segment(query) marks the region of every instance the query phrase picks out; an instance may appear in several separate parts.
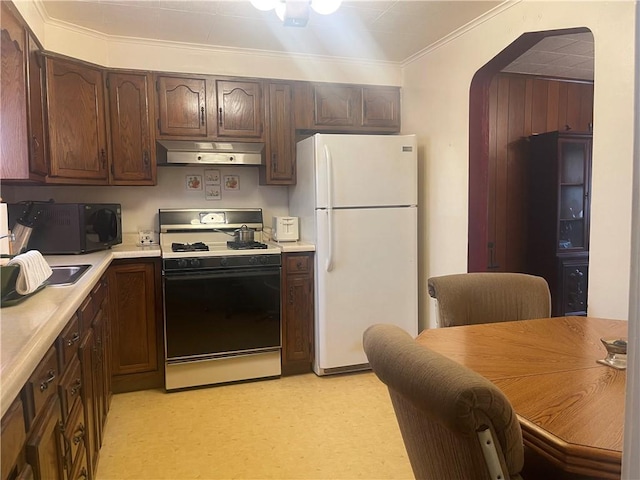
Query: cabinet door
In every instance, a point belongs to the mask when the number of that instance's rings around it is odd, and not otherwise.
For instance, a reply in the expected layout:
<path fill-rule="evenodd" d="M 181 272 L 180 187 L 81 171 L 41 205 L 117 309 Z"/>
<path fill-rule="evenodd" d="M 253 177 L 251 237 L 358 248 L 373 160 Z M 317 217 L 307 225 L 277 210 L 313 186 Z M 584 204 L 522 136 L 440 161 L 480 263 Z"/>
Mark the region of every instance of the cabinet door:
<path fill-rule="evenodd" d="M 158 76 L 156 86 L 157 90 L 159 115 L 158 128 L 159 135 L 178 136 L 188 137 L 192 136 L 199 137 L 207 136 L 207 92 L 205 78 L 193 78 L 162 76 Z"/>
<path fill-rule="evenodd" d="M 28 91 L 29 106 L 28 110 L 29 120 L 29 127 L 30 169 L 31 173 L 43 177 L 48 174 L 48 166 L 45 147 L 44 92 L 44 71 L 43 64 L 44 60 L 40 54 L 41 50 L 33 36 L 29 33 L 28 38 Z"/>
<path fill-rule="evenodd" d="M 63 452 L 60 429 L 61 421 L 61 414 L 60 403 L 57 395 L 53 395 L 48 401 L 43 410 L 41 415 L 36 423 L 26 444 L 26 455 L 27 461 L 32 467 L 35 479 L 38 480 L 64 480 L 63 467 L 64 463 Z"/>
<path fill-rule="evenodd" d="M 94 383 L 92 362 L 95 345 L 95 341 L 93 329 L 89 328 L 83 338 L 79 347 L 79 355 L 81 367 L 81 375 L 82 387 L 81 392 L 84 408 L 84 412 L 86 432 L 85 441 L 87 456 L 87 461 L 90 471 L 94 471 L 96 467 L 100 448 L 99 433 L 96 422 Z"/>
<path fill-rule="evenodd" d="M 284 283 L 282 303 L 283 307 L 282 346 L 282 374 L 286 375 L 311 372 L 313 333 L 314 305 L 313 294 L 313 254 L 284 254 Z"/>
<path fill-rule="evenodd" d="M 361 102 L 359 90 L 356 86 L 340 85 L 314 85 L 314 127 L 358 127 L 357 114 L 357 107 Z"/>
<path fill-rule="evenodd" d="M 400 92 L 399 88 L 393 87 L 362 87 L 362 127 L 382 127 L 389 128 L 400 131 Z"/>
<path fill-rule="evenodd" d="M 558 293 L 558 298 L 554 305 L 557 310 L 553 316 L 578 315 L 587 315 L 588 264 L 588 259 L 584 258 L 572 259 L 560 259 L 561 290 Z"/>
<path fill-rule="evenodd" d="M 112 386 L 114 393 L 163 386 L 164 376 L 161 318 L 161 303 L 158 289 L 160 284 L 158 277 L 160 269 L 157 261 L 113 263 L 108 269 L 109 283 L 109 318 L 111 326 L 111 362 Z"/>
<path fill-rule="evenodd" d="M 15 478 L 23 468 L 24 462 L 24 458 L 22 453 L 26 438 L 24 418 L 24 411 L 21 399 L 17 398 L 12 404 L 2 418 L 1 424 L 0 447 L 1 453 L 0 466 L 2 479 Z"/>
<path fill-rule="evenodd" d="M 263 134 L 262 86 L 260 81 L 216 80 L 216 88 L 218 104 L 218 121 L 217 136 L 222 137 L 261 138 Z"/>
<path fill-rule="evenodd" d="M 295 136 L 293 113 L 293 94 L 291 85 L 279 83 L 273 83 L 268 86 L 267 100 L 268 104 L 268 137 L 265 167 L 261 169 L 260 181 L 264 184 L 285 185 L 295 184 L 296 177 Z"/>
<path fill-rule="evenodd" d="M 55 58 L 47 58 L 46 65 L 50 154 L 50 175 L 61 179 L 94 180 L 87 183 L 108 183 L 107 168 L 108 157 L 106 134 L 103 74 L 101 70 L 85 65 Z"/>
<path fill-rule="evenodd" d="M 93 401 L 98 442 L 98 449 L 102 445 L 104 425 L 106 417 L 105 400 L 106 396 L 104 376 L 105 372 L 104 361 L 103 324 L 103 313 L 100 308 L 95 318 L 93 324 L 93 330 L 95 342 L 92 351 L 92 381 L 94 392 L 94 396 Z"/>
<path fill-rule="evenodd" d="M 0 176 L 3 180 L 10 179 L 25 179 L 29 177 L 29 162 L 27 122 L 27 104 L 26 61 L 25 30 L 9 9 L 7 2 L 2 2 L 0 19 L 1 23 L 1 49 L 2 63 L 0 71 L 0 135 Z"/>
<path fill-rule="evenodd" d="M 575 251 L 588 250 L 589 230 L 589 193 L 590 188 L 589 173 L 591 144 L 589 139 L 581 138 L 562 138 L 558 140 L 559 195 L 558 251 Z"/>
<path fill-rule="evenodd" d="M 112 160 L 111 171 L 111 183 L 122 185 L 154 185 L 156 180 L 155 141 L 151 126 L 152 113 L 150 109 L 149 94 L 149 86 L 152 82 L 151 75 L 147 74 L 123 73 L 109 73 L 107 79 L 109 94 Z"/>

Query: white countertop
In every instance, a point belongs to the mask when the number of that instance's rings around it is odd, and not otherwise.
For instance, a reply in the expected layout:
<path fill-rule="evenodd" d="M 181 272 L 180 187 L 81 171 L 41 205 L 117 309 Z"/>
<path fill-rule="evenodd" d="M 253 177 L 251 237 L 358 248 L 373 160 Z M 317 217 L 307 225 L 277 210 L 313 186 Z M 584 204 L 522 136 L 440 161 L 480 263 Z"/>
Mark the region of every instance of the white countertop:
<path fill-rule="evenodd" d="M 109 250 L 81 255 L 58 255 L 45 257 L 49 265 L 69 265 L 90 264 L 93 266 L 72 286 L 48 286 L 31 297 L 16 305 L 0 309 L 0 398 L 1 416 L 5 413 L 35 368 L 83 301 L 104 273 L 113 259 L 152 257 L 161 257 L 160 247 L 156 245 L 139 247 L 134 244 L 121 244 Z"/>
<path fill-rule="evenodd" d="M 315 251 L 315 245 L 310 243 L 300 241 L 290 242 L 278 242 L 271 240 L 273 241 L 267 242 L 275 245 L 279 247 L 283 253 L 296 252 Z"/>

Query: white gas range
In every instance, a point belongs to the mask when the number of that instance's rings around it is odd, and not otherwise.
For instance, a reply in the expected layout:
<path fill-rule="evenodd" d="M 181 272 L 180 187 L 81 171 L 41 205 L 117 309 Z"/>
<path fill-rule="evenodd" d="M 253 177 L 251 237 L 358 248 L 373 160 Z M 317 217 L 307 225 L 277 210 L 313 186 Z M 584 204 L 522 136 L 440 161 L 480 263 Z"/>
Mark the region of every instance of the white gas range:
<path fill-rule="evenodd" d="M 192 387 L 279 376 L 281 357 L 280 291 L 281 283 L 281 250 L 275 245 L 262 242 L 262 209 L 160 209 L 159 214 L 160 240 L 163 262 L 165 351 L 165 387 L 167 391 Z M 253 241 L 237 242 L 233 232 L 240 229 L 253 231 Z"/>

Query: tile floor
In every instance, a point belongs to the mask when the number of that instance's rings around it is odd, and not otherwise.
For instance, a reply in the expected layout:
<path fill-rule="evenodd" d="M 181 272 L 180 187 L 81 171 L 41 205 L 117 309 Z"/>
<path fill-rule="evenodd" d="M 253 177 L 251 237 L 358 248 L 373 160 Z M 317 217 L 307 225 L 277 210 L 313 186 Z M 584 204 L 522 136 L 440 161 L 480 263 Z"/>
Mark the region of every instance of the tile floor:
<path fill-rule="evenodd" d="M 278 379 L 192 390 L 167 394 L 160 390 L 152 390 L 114 395 L 107 423 L 97 473 L 97 480 L 123 479 L 409 479 L 413 477 L 386 388 L 371 372 L 322 377 L 309 374 Z"/>

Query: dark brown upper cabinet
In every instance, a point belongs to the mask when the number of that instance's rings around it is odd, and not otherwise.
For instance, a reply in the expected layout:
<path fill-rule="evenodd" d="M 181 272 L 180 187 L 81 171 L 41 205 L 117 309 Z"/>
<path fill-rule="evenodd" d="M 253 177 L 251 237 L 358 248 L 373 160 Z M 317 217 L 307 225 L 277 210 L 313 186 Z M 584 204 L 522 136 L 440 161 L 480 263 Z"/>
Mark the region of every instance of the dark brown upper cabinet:
<path fill-rule="evenodd" d="M 217 137 L 228 137 L 254 139 L 262 139 L 264 118 L 263 110 L 262 81 L 257 81 L 226 80 L 216 80 L 216 84 L 218 116 Z"/>
<path fill-rule="evenodd" d="M 349 127 L 354 128 L 358 126 L 357 117 L 358 107 L 360 104 L 360 98 L 357 86 L 335 85 L 314 85 L 313 88 L 313 119 L 315 127 Z"/>
<path fill-rule="evenodd" d="M 0 178 L 4 181 L 10 180 L 27 181 L 32 180 L 41 181 L 46 173 L 41 87 L 42 77 L 39 64 L 34 52 L 39 50 L 35 40 L 20 20 L 8 2 L 2 2 L 0 16 L 2 65 L 0 69 L 0 109 L 2 113 L 0 117 Z"/>
<path fill-rule="evenodd" d="M 396 131 L 400 131 L 400 92 L 399 88 L 393 87 L 368 87 L 362 87 L 362 99 L 361 126 L 364 128 L 388 128 Z"/>
<path fill-rule="evenodd" d="M 107 135 L 105 119 L 104 80 L 102 70 L 89 65 L 58 58 L 46 58 L 46 85 L 48 106 L 49 142 L 49 163 L 50 177 L 58 178 L 61 183 L 71 182 L 79 180 L 87 180 L 94 184 L 108 183 L 108 173 L 107 169 L 108 159 Z"/>
<path fill-rule="evenodd" d="M 110 172 L 110 183 L 120 185 L 154 185 L 156 181 L 155 139 L 154 130 L 150 119 L 154 118 L 152 113 L 153 104 L 150 100 L 150 91 L 153 80 L 151 74 L 135 72 L 110 72 L 107 76 L 107 81 L 110 117 L 111 151 L 112 160 Z"/>
<path fill-rule="evenodd" d="M 295 89 L 295 129 L 311 132 L 344 133 L 396 133 L 400 131 L 400 91 L 399 87 L 297 82 Z"/>
<path fill-rule="evenodd" d="M 274 185 L 290 185 L 296 183 L 296 164 L 293 98 L 293 88 L 291 84 L 278 82 L 268 83 L 266 90 L 266 98 L 267 120 L 266 125 L 267 135 L 265 165 L 260 168 L 260 183 Z"/>
<path fill-rule="evenodd" d="M 207 137 L 215 134 L 215 126 L 208 128 L 210 123 L 208 116 L 213 105 L 212 99 L 208 95 L 208 88 L 210 84 L 204 76 L 187 77 L 158 75 L 156 79 L 156 88 L 158 111 L 158 119 L 157 130 L 159 136 L 180 137 Z"/>

